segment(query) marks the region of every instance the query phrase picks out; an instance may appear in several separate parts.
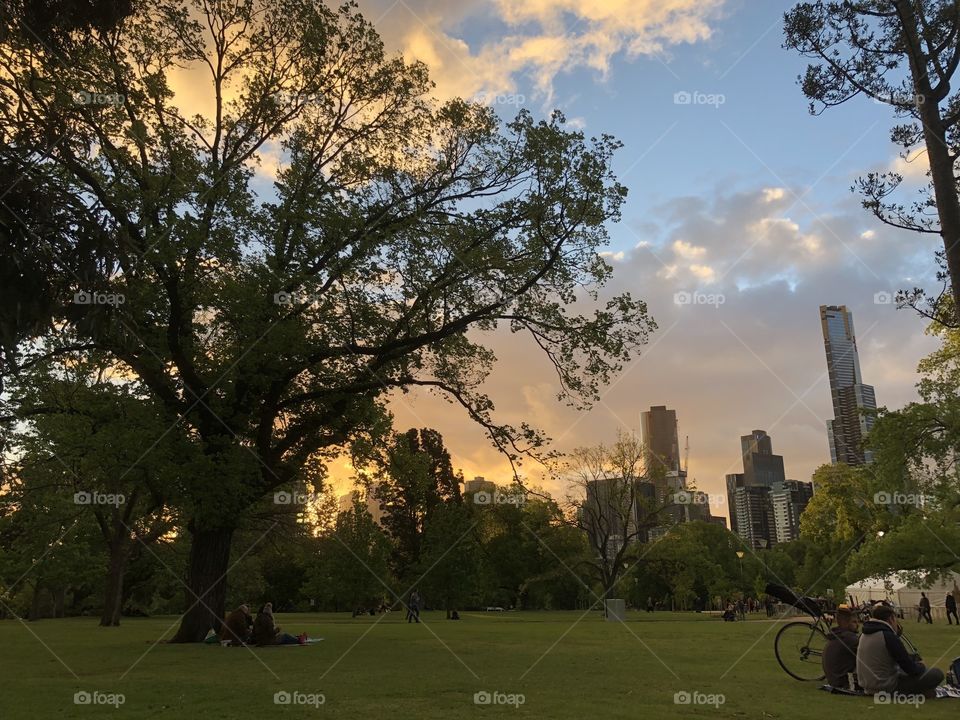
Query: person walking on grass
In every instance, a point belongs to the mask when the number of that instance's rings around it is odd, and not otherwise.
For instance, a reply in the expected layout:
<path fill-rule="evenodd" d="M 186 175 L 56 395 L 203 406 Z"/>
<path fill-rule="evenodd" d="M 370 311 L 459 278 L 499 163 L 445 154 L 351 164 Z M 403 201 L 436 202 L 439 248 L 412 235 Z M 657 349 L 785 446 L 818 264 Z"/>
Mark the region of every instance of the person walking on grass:
<path fill-rule="evenodd" d="M 421 600 L 419 592 L 415 589 L 410 596 L 408 606 L 407 620 L 408 624 L 412 622 L 420 623 L 419 617 Z"/>
<path fill-rule="evenodd" d="M 948 592 L 945 597 L 946 616 L 949 624 L 954 624 L 951 620 L 951 614 L 957 622 L 956 625 L 960 626 L 960 618 L 957 614 L 957 606 L 955 597 L 950 593 Z"/>
<path fill-rule="evenodd" d="M 919 606 L 918 623 L 921 619 L 925 619 L 928 624 L 932 624 L 931 608 L 929 599 L 926 596 L 924 592 L 921 592 L 921 598 L 919 602 Z"/>

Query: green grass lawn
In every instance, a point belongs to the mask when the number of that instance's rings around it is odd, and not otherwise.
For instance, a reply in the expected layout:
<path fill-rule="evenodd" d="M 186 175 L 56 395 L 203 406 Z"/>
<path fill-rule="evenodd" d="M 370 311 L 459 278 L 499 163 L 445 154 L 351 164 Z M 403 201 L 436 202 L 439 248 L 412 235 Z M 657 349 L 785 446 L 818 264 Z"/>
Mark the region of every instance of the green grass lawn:
<path fill-rule="evenodd" d="M 399 612 L 376 618 L 328 614 L 279 616 L 278 622 L 287 630 L 326 638 L 316 646 L 254 649 L 171 645 L 156 641 L 173 633 L 177 618 L 125 619 L 121 628 L 101 629 L 93 619 L 48 620 L 24 625 L 17 621 L 0 621 L 0 718 L 229 718 L 300 717 L 420 719 L 503 717 L 556 718 L 843 718 L 864 715 L 873 718 L 949 717 L 960 713 L 960 701 L 930 701 L 922 707 L 875 705 L 871 699 L 832 696 L 788 677 L 776 663 L 772 644 L 778 624 L 761 618 L 732 624 L 692 614 L 631 614 L 626 624 L 605 622 L 595 613 L 466 613 L 460 622 L 445 621 L 441 613 L 425 613 L 423 625 L 407 625 Z M 945 670 L 950 659 L 960 655 L 960 627 L 912 625 L 907 630 L 928 659 Z M 75 692 L 123 693 L 121 707 L 74 704 Z M 482 691 L 525 696 L 523 705 L 476 705 L 473 698 Z M 720 706 L 674 704 L 675 692 L 723 695 Z M 276 692 L 300 693 L 300 700 L 324 698 L 322 706 L 274 704 Z"/>

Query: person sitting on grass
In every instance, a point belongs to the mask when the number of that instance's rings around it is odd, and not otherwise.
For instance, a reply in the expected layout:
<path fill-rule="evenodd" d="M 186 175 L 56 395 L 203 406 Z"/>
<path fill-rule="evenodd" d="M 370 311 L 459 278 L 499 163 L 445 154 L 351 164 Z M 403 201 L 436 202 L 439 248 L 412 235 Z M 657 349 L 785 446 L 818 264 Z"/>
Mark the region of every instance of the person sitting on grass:
<path fill-rule="evenodd" d="M 306 644 L 306 634 L 297 637 L 281 632 L 281 628 L 277 627 L 274 622 L 272 603 L 268 602 L 260 608 L 253 625 L 253 643 L 259 646 L 273 645 Z"/>
<path fill-rule="evenodd" d="M 736 613 L 733 602 L 728 602 L 726 609 L 722 616 L 724 621 L 736 621 Z"/>
<path fill-rule="evenodd" d="M 865 622 L 857 651 L 856 669 L 858 682 L 868 694 L 884 692 L 900 695 L 913 695 L 922 694 L 930 699 L 936 696 L 935 689 L 944 679 L 944 673 L 936 668 L 926 668 L 918 656 L 910 656 L 899 636 L 902 630 L 894 609 L 888 606 L 877 604 L 872 611 L 872 619 Z"/>
<path fill-rule="evenodd" d="M 822 657 L 822 666 L 828 684 L 833 688 L 849 690 L 856 690 L 851 685 L 849 675 L 856 671 L 857 657 L 857 649 L 859 638 L 857 633 L 858 621 L 853 611 L 847 608 L 839 608 L 835 614 L 835 625 L 827 635 L 828 641 L 824 649 Z"/>
<path fill-rule="evenodd" d="M 219 635 L 221 642 L 229 642 L 230 645 L 242 645 L 249 642 L 253 620 L 248 606 L 243 604 L 228 614 L 224 622 L 221 627 Z"/>

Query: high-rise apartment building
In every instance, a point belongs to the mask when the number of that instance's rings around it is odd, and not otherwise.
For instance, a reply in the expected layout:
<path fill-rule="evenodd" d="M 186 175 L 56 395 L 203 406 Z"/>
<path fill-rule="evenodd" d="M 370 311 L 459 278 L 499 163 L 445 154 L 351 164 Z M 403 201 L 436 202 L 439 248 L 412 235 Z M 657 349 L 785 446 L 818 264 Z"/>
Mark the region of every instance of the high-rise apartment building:
<path fill-rule="evenodd" d="M 773 509 L 777 543 L 790 542 L 799 538 L 800 534 L 800 517 L 813 495 L 813 487 L 812 483 L 790 480 L 773 488 L 770 493 L 770 498 Z"/>

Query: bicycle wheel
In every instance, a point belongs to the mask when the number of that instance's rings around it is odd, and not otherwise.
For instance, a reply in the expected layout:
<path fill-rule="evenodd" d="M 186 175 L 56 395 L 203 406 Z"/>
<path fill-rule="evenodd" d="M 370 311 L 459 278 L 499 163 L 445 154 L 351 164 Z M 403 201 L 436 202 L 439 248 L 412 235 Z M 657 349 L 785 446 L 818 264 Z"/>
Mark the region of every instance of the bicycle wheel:
<path fill-rule="evenodd" d="M 809 622 L 795 621 L 784 625 L 777 634 L 775 641 L 775 653 L 780 666 L 791 676 L 800 681 L 817 681 L 825 678 L 821 663 L 824 648 L 827 642 L 827 638 L 819 626 Z"/>

